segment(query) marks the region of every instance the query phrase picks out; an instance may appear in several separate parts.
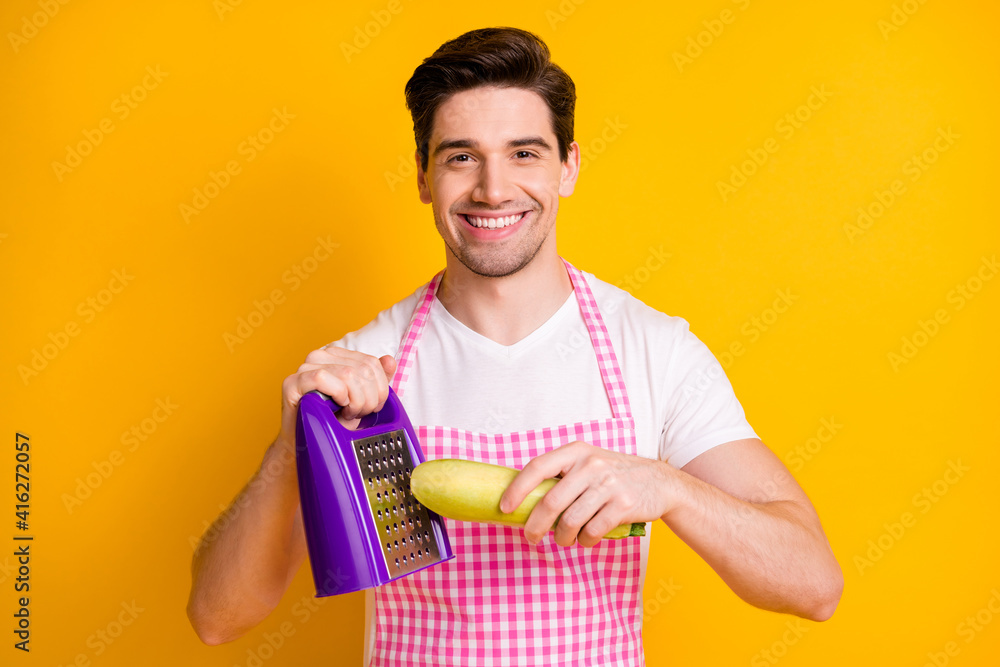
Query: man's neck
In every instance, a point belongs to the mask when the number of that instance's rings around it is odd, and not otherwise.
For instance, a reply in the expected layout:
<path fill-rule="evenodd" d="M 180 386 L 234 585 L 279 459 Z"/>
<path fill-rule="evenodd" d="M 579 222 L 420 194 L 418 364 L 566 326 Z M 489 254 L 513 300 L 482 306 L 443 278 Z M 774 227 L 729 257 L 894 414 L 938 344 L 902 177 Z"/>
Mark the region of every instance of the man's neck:
<path fill-rule="evenodd" d="M 561 257 L 553 253 L 539 254 L 526 266 L 514 274 L 501 278 L 483 277 L 472 272 L 448 252 L 446 271 L 436 295 L 452 316 L 474 331 L 502 345 L 511 345 L 521 340 L 547 321 L 565 302 L 574 289 Z"/>

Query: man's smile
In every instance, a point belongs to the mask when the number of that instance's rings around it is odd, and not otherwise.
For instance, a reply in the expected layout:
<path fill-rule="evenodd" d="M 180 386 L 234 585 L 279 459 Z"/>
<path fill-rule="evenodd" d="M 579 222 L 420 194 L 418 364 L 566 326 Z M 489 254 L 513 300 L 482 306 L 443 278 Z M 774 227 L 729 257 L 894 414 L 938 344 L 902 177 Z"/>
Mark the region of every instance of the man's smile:
<path fill-rule="evenodd" d="M 475 228 L 500 229 L 513 225 L 521 221 L 531 211 L 519 211 L 517 212 L 508 213 L 500 212 L 479 214 L 467 213 L 458 214 L 466 223 Z"/>

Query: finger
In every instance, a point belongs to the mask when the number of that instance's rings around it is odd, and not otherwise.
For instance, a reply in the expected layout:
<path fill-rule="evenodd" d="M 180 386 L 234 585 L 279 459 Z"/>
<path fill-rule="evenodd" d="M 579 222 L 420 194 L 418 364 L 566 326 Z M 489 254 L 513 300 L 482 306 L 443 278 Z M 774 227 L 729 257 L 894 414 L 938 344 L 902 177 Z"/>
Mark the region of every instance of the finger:
<path fill-rule="evenodd" d="M 348 383 L 359 388 L 358 396 L 359 400 L 363 392 L 364 401 L 355 405 L 351 405 L 347 414 L 355 417 L 365 415 L 380 410 L 388 396 L 388 385 L 381 362 L 376 357 L 365 354 L 351 361 L 341 369 L 341 375 L 348 374 Z"/>
<path fill-rule="evenodd" d="M 562 546 L 569 546 L 576 542 L 577 534 L 608 500 L 608 494 L 606 490 L 594 486 L 591 479 L 581 471 L 577 470 L 554 486 L 551 491 L 560 490 L 545 503 L 547 512 L 556 511 L 555 517 L 543 516 L 546 520 L 551 519 L 548 527 L 555 526 L 555 542 Z M 532 526 L 533 531 L 537 526 Z"/>
<path fill-rule="evenodd" d="M 357 369 L 351 366 L 322 365 L 310 370 L 297 374 L 296 394 L 300 397 L 309 391 L 317 390 L 331 397 L 336 404 L 341 407 L 341 416 L 345 419 L 351 420 L 370 403 L 373 409 L 375 402 L 375 396 L 366 394 L 365 383 L 359 381 Z"/>
<path fill-rule="evenodd" d="M 335 371 L 336 367 L 331 365 L 308 365 L 304 364 L 303 367 L 312 366 L 296 374 L 296 390 L 300 397 L 310 391 L 316 390 L 331 397 L 337 405 L 345 405 L 350 403 L 351 397 L 350 387 Z"/>
<path fill-rule="evenodd" d="M 383 362 L 373 356 L 339 348 L 330 348 L 331 352 L 320 350 L 311 352 L 304 363 L 298 369 L 298 374 L 306 374 L 306 378 L 318 378 L 323 376 L 308 372 L 325 369 L 342 380 L 349 390 L 348 395 L 339 390 L 336 394 L 326 392 L 319 379 L 309 387 L 303 386 L 301 393 L 314 389 L 327 393 L 341 406 L 346 409 L 343 416 L 347 419 L 352 419 L 381 409 L 388 396 L 388 381 L 385 376 Z"/>
<path fill-rule="evenodd" d="M 300 365 L 296 372 L 297 373 L 302 373 L 310 370 L 314 370 L 321 367 L 326 364 L 311 363 L 307 362 Z"/>
<path fill-rule="evenodd" d="M 578 500 L 588 489 L 587 478 L 578 471 L 560 479 L 536 504 L 525 523 L 524 530 L 525 538 L 532 543 L 537 543 L 554 526 L 562 522 L 561 515 L 575 504 Z M 568 543 L 572 544 L 575 539 L 575 535 Z"/>
<path fill-rule="evenodd" d="M 341 381 L 347 390 L 347 400 L 343 403 L 334 398 L 337 404 L 341 406 L 341 415 L 344 419 L 351 420 L 375 412 L 380 403 L 379 392 L 375 375 L 370 366 L 363 364 L 359 366 L 349 365 L 327 366 L 315 371 L 322 378 L 335 378 Z"/>
<path fill-rule="evenodd" d="M 577 540 L 581 546 L 592 547 L 596 545 L 612 530 L 627 521 L 613 503 L 608 502 L 593 516 L 579 532 Z"/>
<path fill-rule="evenodd" d="M 533 490 L 545 479 L 563 474 L 571 469 L 576 460 L 576 453 L 565 445 L 531 459 L 511 482 L 501 497 L 500 508 L 502 512 L 508 513 L 519 507 L 529 493 Z"/>
<path fill-rule="evenodd" d="M 581 539 L 585 539 L 590 535 L 583 531 L 591 529 L 590 525 L 611 501 L 605 490 L 589 487 L 566 509 L 558 519 L 555 532 L 555 541 L 562 546 L 571 546 Z M 596 536 L 597 541 L 609 531 L 605 531 Z"/>
<path fill-rule="evenodd" d="M 524 525 L 524 534 L 526 541 L 536 545 L 544 536 L 555 527 L 560 520 L 560 515 L 577 500 L 578 496 L 568 493 L 557 495 L 551 495 L 552 491 L 564 482 L 560 481 L 535 505 Z M 572 540 L 568 543 L 572 544 Z"/>
<path fill-rule="evenodd" d="M 323 364 L 327 364 L 346 361 L 352 359 L 356 359 L 361 353 L 344 348 L 328 345 L 312 351 L 306 356 L 306 363 Z"/>
<path fill-rule="evenodd" d="M 379 358 L 386 377 L 387 381 L 391 381 L 397 366 L 397 360 L 391 355 L 385 355 Z"/>
<path fill-rule="evenodd" d="M 303 364 L 321 365 L 322 364 L 331 362 L 333 359 L 332 355 L 328 352 L 327 348 L 319 348 L 321 349 L 314 350 L 308 353 Z"/>
<path fill-rule="evenodd" d="M 307 356 L 305 362 L 312 363 L 321 365 L 326 364 L 358 364 L 363 362 L 367 358 L 372 356 L 365 353 L 345 348 L 329 345 L 310 352 Z"/>

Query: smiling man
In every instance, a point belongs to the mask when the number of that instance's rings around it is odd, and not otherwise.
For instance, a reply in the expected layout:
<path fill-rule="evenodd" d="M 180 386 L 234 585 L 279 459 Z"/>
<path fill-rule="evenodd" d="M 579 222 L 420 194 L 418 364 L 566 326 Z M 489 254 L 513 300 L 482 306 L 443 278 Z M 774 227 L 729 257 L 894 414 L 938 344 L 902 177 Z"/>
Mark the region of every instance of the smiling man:
<path fill-rule="evenodd" d="M 343 406 L 339 416 L 349 426 L 383 405 L 391 385 L 405 404 L 427 458 L 466 458 L 523 469 L 501 499 L 501 511 L 511 511 L 546 477 L 562 478 L 534 509 L 524 529 L 445 520 L 456 558 L 367 592 L 365 665 L 642 665 L 642 589 L 649 549 L 648 537 L 606 540 L 601 537 L 619 524 L 661 521 L 702 557 L 741 598 L 758 607 L 817 620 L 830 618 L 840 599 L 843 578 L 812 504 L 779 459 L 757 438 L 713 356 L 680 318 L 664 315 L 558 256 L 556 221 L 560 198 L 572 195 L 579 171 L 580 149 L 573 140 L 574 84 L 535 35 L 514 28 L 473 30 L 441 46 L 416 69 L 405 90 L 414 125 L 420 199 L 430 205 L 445 248 L 445 270 L 362 328 L 310 353 L 302 366 L 283 383 L 282 431 L 265 455 L 260 470 L 279 469 L 266 484 L 248 484 L 237 501 L 243 509 L 195 555 L 189 617 L 202 640 L 214 644 L 237 638 L 272 611 L 306 558 L 294 467 L 280 464 L 294 451 L 296 407 L 302 394 L 318 388 Z"/>

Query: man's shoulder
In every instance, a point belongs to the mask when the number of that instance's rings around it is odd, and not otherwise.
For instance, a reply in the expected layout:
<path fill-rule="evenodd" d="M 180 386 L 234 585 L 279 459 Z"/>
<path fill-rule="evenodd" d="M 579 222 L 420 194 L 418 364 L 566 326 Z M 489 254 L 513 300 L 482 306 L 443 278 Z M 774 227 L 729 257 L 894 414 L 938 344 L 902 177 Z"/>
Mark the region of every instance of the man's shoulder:
<path fill-rule="evenodd" d="M 590 287 L 602 316 L 610 327 L 617 325 L 636 332 L 645 332 L 651 335 L 681 335 L 689 330 L 689 322 L 681 316 L 670 315 L 651 306 L 620 287 L 605 281 L 586 271 L 581 271 Z"/>

